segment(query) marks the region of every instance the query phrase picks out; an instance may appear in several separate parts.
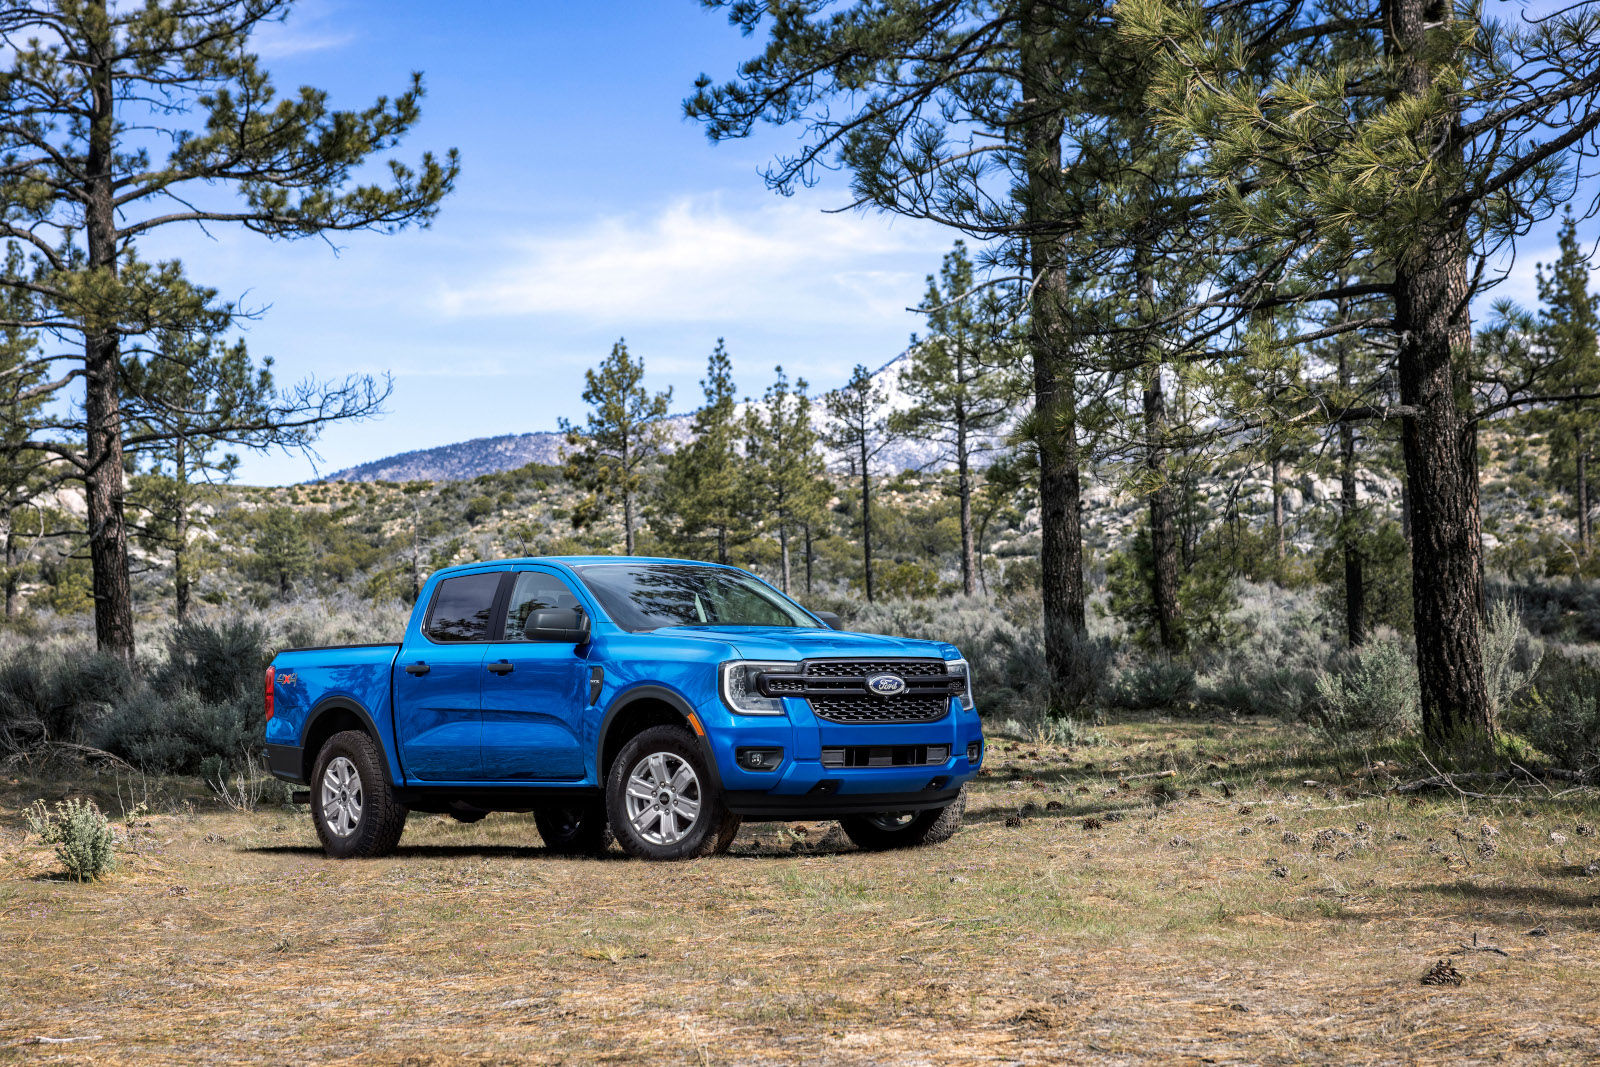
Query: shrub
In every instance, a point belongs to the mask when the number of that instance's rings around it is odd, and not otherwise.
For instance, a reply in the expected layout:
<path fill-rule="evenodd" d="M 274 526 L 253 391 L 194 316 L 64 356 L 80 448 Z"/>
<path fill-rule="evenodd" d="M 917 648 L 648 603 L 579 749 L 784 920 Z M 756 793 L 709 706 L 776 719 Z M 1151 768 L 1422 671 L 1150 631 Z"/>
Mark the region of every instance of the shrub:
<path fill-rule="evenodd" d="M 1540 662 L 1527 698 L 1507 715 L 1508 724 L 1560 766 L 1575 769 L 1587 769 L 1600 765 L 1600 669 L 1589 660 L 1556 652 L 1545 656 Z"/>
<path fill-rule="evenodd" d="M 1337 656 L 1333 669 L 1320 672 L 1315 683 L 1319 700 L 1312 709 L 1320 727 L 1332 739 L 1369 741 L 1414 733 L 1420 723 L 1420 698 L 1417 671 L 1403 638 L 1387 629 L 1373 635 L 1361 648 Z"/>
<path fill-rule="evenodd" d="M 95 720 L 124 699 L 136 686 L 127 664 L 115 657 L 87 649 L 22 648 L 0 662 L 0 752 L 22 753 L 53 742 L 82 742 Z"/>
<path fill-rule="evenodd" d="M 267 629 L 261 622 L 236 617 L 213 623 L 189 622 L 175 626 L 166 637 L 167 664 L 157 679 L 159 687 L 172 691 L 190 689 L 205 701 L 213 703 L 235 702 L 247 692 L 254 693 L 262 673 L 272 657 Z"/>
<path fill-rule="evenodd" d="M 1327 666 L 1332 652 L 1326 628 L 1319 623 L 1313 592 L 1246 583 L 1241 586 L 1241 604 L 1229 620 L 1239 636 L 1204 661 L 1199 682 L 1199 698 L 1206 703 L 1242 713 L 1301 718 L 1316 699 L 1316 678 Z"/>
<path fill-rule="evenodd" d="M 1118 673 L 1111 689 L 1111 702 L 1114 706 L 1140 710 L 1168 709 L 1186 704 L 1193 700 L 1196 690 L 1196 673 L 1191 665 L 1160 654 L 1151 654 L 1127 663 Z"/>
<path fill-rule="evenodd" d="M 233 702 L 208 702 L 192 690 L 182 689 L 167 694 L 146 686 L 132 694 L 99 720 L 92 735 L 94 744 L 124 758 L 147 773 L 208 775 L 222 772 L 235 761 L 260 750 L 264 737 L 264 721 L 254 693 Z"/>
<path fill-rule="evenodd" d="M 1514 699 L 1531 683 L 1537 672 L 1542 653 L 1536 646 L 1513 605 L 1501 599 L 1492 605 L 1485 631 L 1483 651 L 1486 681 L 1492 721 L 1497 721 L 1513 704 Z"/>
<path fill-rule="evenodd" d="M 1226 618 L 1237 607 L 1236 584 L 1226 568 L 1226 558 L 1214 544 L 1202 543 L 1193 564 L 1180 575 L 1178 590 L 1179 612 L 1175 622 L 1177 646 L 1181 651 L 1219 647 L 1231 639 L 1233 633 Z M 1152 589 L 1154 560 L 1148 526 L 1141 526 L 1126 549 L 1112 554 L 1107 563 L 1108 608 L 1128 629 L 1130 636 L 1143 647 L 1155 648 L 1159 639 L 1159 623 Z"/>
<path fill-rule="evenodd" d="M 42 800 L 37 801 L 25 811 L 25 817 L 29 830 L 55 846 L 55 853 L 65 867 L 68 875 L 80 882 L 97 879 L 111 867 L 113 860 L 113 833 L 107 820 L 92 801 L 69 800 L 57 803 L 54 813 L 50 811 Z"/>

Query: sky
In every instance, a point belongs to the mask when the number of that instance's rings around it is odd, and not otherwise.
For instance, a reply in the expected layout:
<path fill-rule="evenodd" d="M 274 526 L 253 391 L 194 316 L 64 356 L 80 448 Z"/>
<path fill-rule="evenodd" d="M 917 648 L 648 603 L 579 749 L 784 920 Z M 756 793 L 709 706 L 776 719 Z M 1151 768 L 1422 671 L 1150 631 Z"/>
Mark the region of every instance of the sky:
<path fill-rule="evenodd" d="M 288 23 L 263 30 L 255 44 L 281 91 L 304 83 L 328 90 L 333 106 L 358 108 L 403 89 L 412 70 L 425 73 L 422 120 L 394 155 L 414 161 L 423 151 L 460 150 L 462 175 L 433 225 L 392 236 L 359 233 L 285 243 L 230 228 L 172 228 L 140 243 L 144 259 L 181 258 L 191 278 L 260 311 L 245 335 L 253 354 L 272 357 L 279 381 L 392 373 L 393 393 L 380 419 L 328 428 L 314 461 L 297 453 L 244 453 L 238 480 L 250 484 L 289 484 L 390 454 L 493 435 L 555 429 L 561 417 L 582 421 L 583 376 L 621 337 L 646 366 L 649 389 L 673 388 L 673 410 L 695 408 L 707 357 L 719 337 L 726 338 L 741 395 L 760 395 L 779 364 L 820 391 L 841 385 L 857 362 L 874 369 L 900 353 L 922 320 L 911 311 L 956 234 L 936 226 L 872 213 L 829 213 L 848 202 L 847 179 L 837 173 L 787 199 L 766 189 L 759 171 L 795 134 L 766 128 L 747 140 L 712 146 L 681 109 L 698 73 L 724 80 L 761 46 L 691 0 L 430 0 L 302 0 Z M 1553 259 L 1555 232 L 1547 226 L 1523 241 L 1512 277 L 1494 295 L 1534 302 L 1533 262 Z"/>
<path fill-rule="evenodd" d="M 431 228 L 390 236 L 355 233 L 325 241 L 278 242 L 228 227 L 174 230 L 140 243 L 144 258 L 181 258 L 191 278 L 261 311 L 245 335 L 253 354 L 272 356 L 281 381 L 392 372 L 395 389 L 382 419 L 327 429 L 315 464 L 298 454 L 243 454 L 239 480 L 249 484 L 283 484 L 398 452 L 491 435 L 556 429 L 559 417 L 582 421 L 583 371 L 601 361 L 620 337 L 645 364 L 649 389 L 673 388 L 673 410 L 693 410 L 709 352 L 725 336 L 741 395 L 760 395 L 779 364 L 820 391 L 843 383 L 857 362 L 876 368 L 901 352 L 921 319 L 910 311 L 955 235 L 938 227 L 870 214 L 825 214 L 848 199 L 843 176 L 788 199 L 766 190 L 759 169 L 791 135 L 778 131 L 714 147 L 681 110 L 699 72 L 725 77 L 759 46 L 690 0 L 412 3 L 407 0 L 303 0 L 289 22 L 262 33 L 256 45 L 281 90 L 304 83 L 327 89 L 333 106 L 360 107 L 403 88 L 412 69 L 426 75 L 422 120 L 395 155 L 415 160 L 423 150 L 460 149 L 461 178 Z"/>

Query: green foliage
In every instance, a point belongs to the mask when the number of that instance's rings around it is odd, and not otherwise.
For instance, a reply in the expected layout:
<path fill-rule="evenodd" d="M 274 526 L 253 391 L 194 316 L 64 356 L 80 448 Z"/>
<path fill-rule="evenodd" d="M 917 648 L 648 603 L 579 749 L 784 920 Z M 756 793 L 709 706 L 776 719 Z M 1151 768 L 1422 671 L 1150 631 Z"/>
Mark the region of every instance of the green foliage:
<path fill-rule="evenodd" d="M 1534 745 L 1558 766 L 1576 770 L 1588 770 L 1600 766 L 1600 668 L 1588 657 L 1557 652 L 1543 656 L 1527 697 L 1506 715 L 1506 724 Z"/>
<path fill-rule="evenodd" d="M 775 369 L 775 381 L 765 392 L 761 403 L 746 409 L 744 483 L 745 506 L 754 510 L 756 528 L 778 539 L 780 553 L 780 587 L 787 592 L 791 585 L 791 537 L 802 528 L 816 529 L 824 525 L 829 490 L 811 416 L 812 408 L 804 378 L 791 384 L 781 366 Z"/>
<path fill-rule="evenodd" d="M 495 513 L 497 509 L 497 504 L 495 499 L 487 495 L 476 495 L 468 501 L 463 517 L 467 523 L 473 523 Z"/>
<path fill-rule="evenodd" d="M 1212 550 L 1210 544 L 1201 544 L 1192 565 L 1180 573 L 1177 624 L 1178 648 L 1196 650 L 1218 647 L 1233 636 L 1227 617 L 1237 604 L 1234 580 L 1228 569 L 1226 555 Z M 1154 562 L 1148 525 L 1142 525 L 1125 549 L 1112 554 L 1107 562 L 1108 611 L 1127 626 L 1131 639 L 1145 648 L 1159 646 L 1158 625 L 1153 588 Z"/>
<path fill-rule="evenodd" d="M 257 520 L 253 556 L 248 565 L 256 576 L 275 585 L 280 593 L 288 594 L 296 582 L 305 577 L 312 560 L 311 546 L 303 527 L 300 513 L 288 507 L 280 506 L 266 509 Z"/>
<path fill-rule="evenodd" d="M 736 396 L 730 358 L 720 337 L 707 365 L 706 376 L 701 382 L 705 402 L 695 412 L 690 438 L 668 458 L 661 490 L 661 508 L 652 517 L 652 526 L 664 540 L 682 554 L 714 556 L 718 562 L 730 563 L 732 551 L 752 537 L 756 502 L 748 488 L 744 457 L 738 451 L 739 428 L 736 418 Z"/>
<path fill-rule="evenodd" d="M 127 663 L 115 656 L 84 650 L 65 652 L 57 648 L 32 648 L 12 652 L 0 661 L 0 754 L 25 754 L 57 742 L 77 744 L 90 740 L 97 720 L 128 697 L 136 685 Z"/>
<path fill-rule="evenodd" d="M 1514 703 L 1536 676 L 1542 655 L 1522 622 L 1517 607 L 1505 601 L 1496 601 L 1490 608 L 1484 635 L 1484 663 L 1491 713 L 1497 721 Z"/>
<path fill-rule="evenodd" d="M 1412 632 L 1412 599 L 1410 548 L 1398 520 L 1371 521 L 1354 534 L 1361 555 L 1365 613 L 1368 629 L 1386 627 L 1404 635 Z M 1344 620 L 1346 599 L 1344 561 L 1341 547 L 1334 543 L 1317 555 L 1314 572 L 1320 587 L 1319 600 L 1328 619 Z"/>
<path fill-rule="evenodd" d="M 1175 710 L 1191 704 L 1196 694 L 1196 673 L 1192 665 L 1159 652 L 1153 652 L 1120 665 L 1110 689 L 1109 700 L 1112 706 L 1140 710 Z"/>
<path fill-rule="evenodd" d="M 114 860 L 114 835 L 108 821 L 91 800 L 70 799 L 58 802 L 53 812 L 47 808 L 43 800 L 36 801 L 24 813 L 28 829 L 47 843 L 55 846 L 55 853 L 69 876 L 80 882 L 98 879 L 112 867 Z"/>
<path fill-rule="evenodd" d="M 1414 733 L 1420 727 L 1419 692 L 1416 666 L 1402 639 L 1391 631 L 1378 631 L 1356 650 L 1340 653 L 1331 669 L 1320 673 L 1316 682 L 1318 701 L 1312 711 L 1323 732 L 1334 742 L 1352 740 L 1367 743 L 1397 739 Z"/>
<path fill-rule="evenodd" d="M 665 439 L 663 419 L 669 412 L 671 389 L 652 395 L 643 388 L 644 363 L 631 357 L 623 340 L 618 341 L 605 361 L 585 372 L 584 402 L 591 407 L 586 424 L 580 429 L 564 418 L 559 421 L 568 447 L 565 471 L 567 479 L 587 493 L 585 501 L 572 513 L 573 525 L 580 528 L 596 523 L 610 508 L 618 504 L 622 506 L 625 552 L 634 553 L 635 503 L 647 475 L 660 460 Z"/>
<path fill-rule="evenodd" d="M 934 598 L 941 591 L 937 574 L 925 566 L 908 561 L 885 565 L 880 565 L 877 571 L 878 590 L 883 595 L 890 598 L 920 600 Z"/>

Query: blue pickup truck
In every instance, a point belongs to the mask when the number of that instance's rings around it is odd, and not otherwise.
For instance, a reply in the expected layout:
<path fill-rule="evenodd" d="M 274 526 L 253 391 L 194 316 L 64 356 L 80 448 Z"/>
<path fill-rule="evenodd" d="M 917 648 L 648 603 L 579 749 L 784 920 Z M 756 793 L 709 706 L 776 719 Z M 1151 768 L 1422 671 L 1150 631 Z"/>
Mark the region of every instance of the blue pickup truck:
<path fill-rule="evenodd" d="M 266 676 L 267 754 L 274 775 L 306 785 L 316 830 L 329 856 L 382 856 L 397 847 L 409 810 L 443 813 L 468 823 L 496 811 L 532 812 L 546 846 L 567 853 L 602 852 L 615 840 L 630 856 L 667 860 L 715 853 L 730 846 L 742 819 L 837 819 L 850 839 L 865 850 L 943 842 L 961 825 L 967 782 L 980 768 L 985 746 L 965 660 L 951 644 L 837 631 L 833 617 L 808 611 L 763 581 L 738 568 L 680 560 L 623 557 L 560 557 L 478 563 L 439 570 L 423 586 L 402 643 L 288 650 L 276 656 Z"/>

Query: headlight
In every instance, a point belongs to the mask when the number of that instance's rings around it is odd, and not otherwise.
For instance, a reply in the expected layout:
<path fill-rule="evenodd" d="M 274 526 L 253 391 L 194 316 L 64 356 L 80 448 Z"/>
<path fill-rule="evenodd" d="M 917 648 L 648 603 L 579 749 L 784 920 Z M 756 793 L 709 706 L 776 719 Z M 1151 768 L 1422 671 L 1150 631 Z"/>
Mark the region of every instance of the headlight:
<path fill-rule="evenodd" d="M 750 715 L 783 715 L 782 698 L 765 696 L 757 690 L 756 676 L 762 672 L 781 673 L 797 673 L 800 664 L 793 662 L 745 661 L 729 661 L 721 664 L 719 670 L 719 684 L 721 696 L 725 704 L 736 713 Z"/>
<path fill-rule="evenodd" d="M 947 673 L 953 677 L 959 677 L 962 681 L 962 691 L 959 695 L 960 704 L 964 710 L 971 711 L 975 709 L 975 703 L 973 692 L 969 664 L 963 659 L 946 661 Z"/>

